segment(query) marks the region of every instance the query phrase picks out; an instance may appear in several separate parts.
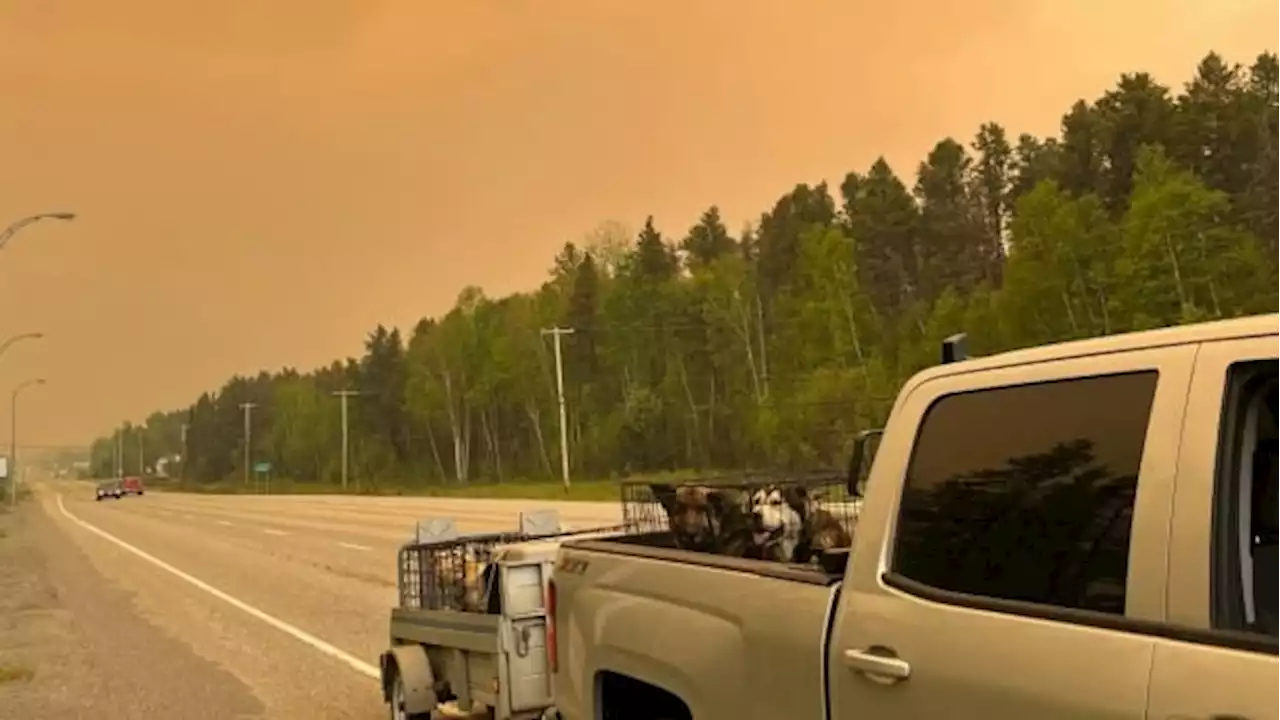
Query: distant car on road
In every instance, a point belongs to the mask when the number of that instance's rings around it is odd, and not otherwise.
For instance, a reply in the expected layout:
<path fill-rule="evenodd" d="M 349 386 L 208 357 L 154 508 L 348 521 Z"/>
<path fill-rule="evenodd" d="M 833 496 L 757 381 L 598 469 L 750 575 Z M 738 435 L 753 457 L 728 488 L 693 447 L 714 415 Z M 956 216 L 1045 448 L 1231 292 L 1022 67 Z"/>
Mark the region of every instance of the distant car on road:
<path fill-rule="evenodd" d="M 131 494 L 140 496 L 144 494 L 144 487 L 141 478 L 137 477 L 125 477 L 121 484 L 122 493 L 125 495 Z"/>
<path fill-rule="evenodd" d="M 120 499 L 125 493 L 122 483 L 114 480 L 99 483 L 96 490 L 96 501 L 101 501 L 105 499 Z"/>

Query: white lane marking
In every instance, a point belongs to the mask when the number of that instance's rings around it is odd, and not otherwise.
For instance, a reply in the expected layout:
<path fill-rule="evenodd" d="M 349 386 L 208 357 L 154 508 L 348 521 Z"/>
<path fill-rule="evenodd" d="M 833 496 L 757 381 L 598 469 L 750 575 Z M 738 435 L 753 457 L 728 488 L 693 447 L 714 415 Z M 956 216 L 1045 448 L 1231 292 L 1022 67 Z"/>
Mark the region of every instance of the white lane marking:
<path fill-rule="evenodd" d="M 367 551 L 371 549 L 368 546 L 340 541 L 337 544 L 342 547 L 353 550 L 360 551 Z"/>
<path fill-rule="evenodd" d="M 269 528 L 265 528 L 262 530 L 265 534 L 277 536 L 282 536 L 290 534 L 285 531 Z"/>
<path fill-rule="evenodd" d="M 219 520 L 216 522 L 220 525 L 229 527 L 233 525 L 234 524 L 229 521 L 223 520 Z"/>
<path fill-rule="evenodd" d="M 61 513 L 73 522 L 219 599 L 235 607 L 323 653 L 344 663 L 357 672 L 374 679 L 380 679 L 380 672 L 378 668 L 302 630 L 220 590 L 150 554 L 75 516 L 65 508 L 61 493 L 57 497 L 58 507 Z"/>

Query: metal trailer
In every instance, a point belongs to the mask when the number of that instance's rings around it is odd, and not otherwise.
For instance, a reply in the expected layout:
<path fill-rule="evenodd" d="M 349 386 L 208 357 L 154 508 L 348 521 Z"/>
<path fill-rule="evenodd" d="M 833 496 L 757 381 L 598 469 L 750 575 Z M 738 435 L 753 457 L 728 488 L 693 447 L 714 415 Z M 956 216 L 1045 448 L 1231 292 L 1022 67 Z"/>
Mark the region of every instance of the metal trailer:
<path fill-rule="evenodd" d="M 545 594 L 560 543 L 565 539 L 616 535 L 622 528 L 606 528 L 573 532 L 564 531 L 555 512 L 520 513 L 518 531 L 501 533 L 459 534 L 449 518 L 419 522 L 416 539 L 400 548 L 398 580 L 399 602 L 390 617 L 390 647 L 380 658 L 383 694 L 393 719 L 422 720 L 439 717 L 484 718 L 495 720 L 538 720 L 551 716 L 552 688 L 546 651 L 548 622 Z"/>

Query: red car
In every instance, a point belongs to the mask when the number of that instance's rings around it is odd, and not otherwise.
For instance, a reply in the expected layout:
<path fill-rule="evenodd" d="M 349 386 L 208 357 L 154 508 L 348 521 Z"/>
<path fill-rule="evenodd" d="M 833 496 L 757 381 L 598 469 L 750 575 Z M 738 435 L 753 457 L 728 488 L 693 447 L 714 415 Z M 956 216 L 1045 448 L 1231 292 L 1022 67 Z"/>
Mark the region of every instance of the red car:
<path fill-rule="evenodd" d="M 124 495 L 136 495 L 140 496 L 144 494 L 144 488 L 141 479 L 137 477 L 125 477 L 122 482 L 122 490 Z"/>

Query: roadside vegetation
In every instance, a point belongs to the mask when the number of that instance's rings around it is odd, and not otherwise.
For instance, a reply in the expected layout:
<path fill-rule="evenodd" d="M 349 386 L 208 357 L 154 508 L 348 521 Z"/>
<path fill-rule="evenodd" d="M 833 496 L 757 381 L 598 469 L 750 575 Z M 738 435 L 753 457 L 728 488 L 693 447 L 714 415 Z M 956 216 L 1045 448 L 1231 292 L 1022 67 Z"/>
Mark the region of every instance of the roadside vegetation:
<path fill-rule="evenodd" d="M 9 497 L 10 488 L 7 482 L 0 482 L 0 513 L 8 512 L 10 508 L 10 495 Z M 24 486 L 20 486 L 17 491 L 17 495 L 16 499 L 19 504 L 31 498 L 31 492 L 29 488 Z"/>
<path fill-rule="evenodd" d="M 511 480 L 501 483 L 478 481 L 465 484 L 453 484 L 387 481 L 374 485 L 363 483 L 357 489 L 353 483 L 348 493 L 372 496 L 457 497 L 492 499 L 527 499 L 617 502 L 619 495 L 618 483 L 613 480 L 577 480 L 566 490 L 559 480 Z M 336 493 L 340 489 L 331 483 L 282 479 L 260 479 L 246 484 L 241 478 L 212 482 L 184 482 L 178 478 L 150 478 L 146 486 L 149 491 L 189 492 L 215 494 L 290 494 L 311 495 Z M 673 481 L 696 475 L 692 470 L 631 476 L 628 480 Z"/>
<path fill-rule="evenodd" d="M 274 490 L 334 492 L 341 476 L 339 389 L 359 389 L 350 400 L 351 475 L 365 491 L 478 496 L 560 496 L 556 365 L 550 327 L 573 328 L 561 341 L 574 497 L 615 497 L 612 480 L 638 474 L 773 467 L 838 467 L 855 432 L 883 421 L 901 381 L 936 360 L 941 339 L 963 329 L 977 354 L 1064 340 L 1277 310 L 1277 59 L 1269 53 L 1241 66 L 1210 53 L 1184 88 L 1170 88 L 1142 71 L 1124 75 L 1105 95 L 1067 108 L 1058 137 L 1038 138 L 986 122 L 970 139 L 942 138 L 912 173 L 879 160 L 832 186 L 797 184 L 752 222 L 732 231 L 713 205 L 687 229 L 644 218 L 636 234 L 613 222 L 559 251 L 544 284 L 532 291 L 494 299 L 475 286 L 462 289 L 452 310 L 405 330 L 377 326 L 367 335 L 363 353 L 308 372 L 291 369 L 234 377 L 184 408 L 115 429 L 92 446 L 92 471 L 111 476 L 116 439 L 122 434 L 126 473 L 138 466 L 139 447 L 149 458 L 186 456 L 166 468 L 194 490 L 246 492 L 243 403 L 253 402 L 250 464 L 270 463 Z"/>

